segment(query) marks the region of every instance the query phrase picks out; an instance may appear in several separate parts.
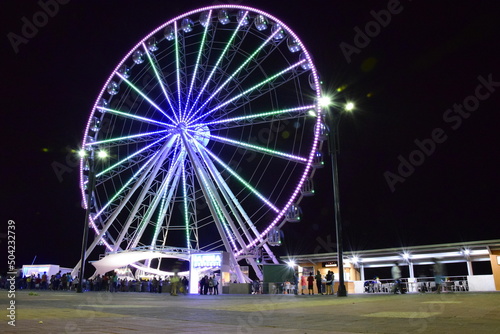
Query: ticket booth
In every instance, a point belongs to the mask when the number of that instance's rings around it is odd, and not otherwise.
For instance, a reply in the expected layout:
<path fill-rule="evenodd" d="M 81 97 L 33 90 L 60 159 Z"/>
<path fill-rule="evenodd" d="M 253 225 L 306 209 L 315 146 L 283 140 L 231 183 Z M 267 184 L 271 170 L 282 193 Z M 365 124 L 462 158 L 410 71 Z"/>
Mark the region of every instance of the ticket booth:
<path fill-rule="evenodd" d="M 226 283 L 230 282 L 231 278 L 230 274 L 229 253 L 220 251 L 220 252 L 194 253 L 190 255 L 190 268 L 189 291 L 190 294 L 198 294 L 199 290 L 199 282 L 203 276 L 215 276 L 218 281 L 218 288 L 219 294 L 222 294 L 222 286 Z"/>

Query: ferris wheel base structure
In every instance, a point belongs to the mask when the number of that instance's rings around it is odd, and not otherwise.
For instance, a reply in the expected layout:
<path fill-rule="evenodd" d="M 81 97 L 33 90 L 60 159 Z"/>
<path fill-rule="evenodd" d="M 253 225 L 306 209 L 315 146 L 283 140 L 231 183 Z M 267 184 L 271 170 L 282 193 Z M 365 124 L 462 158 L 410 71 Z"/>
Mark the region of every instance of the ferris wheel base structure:
<path fill-rule="evenodd" d="M 242 273 L 240 266 L 232 263 L 230 254 L 226 252 L 205 252 L 201 253 L 193 250 L 177 248 L 154 249 L 138 249 L 112 253 L 105 256 L 101 259 L 92 263 L 96 270 L 93 276 L 100 275 L 125 267 L 131 266 L 137 269 L 135 277 L 140 279 L 140 275 L 165 277 L 174 275 L 179 273 L 176 271 L 166 271 L 149 267 L 140 262 L 161 258 L 172 258 L 190 262 L 189 272 L 184 274 L 189 275 L 189 281 L 191 282 L 190 291 L 197 291 L 198 283 L 200 279 L 200 275 L 207 275 L 212 276 L 217 271 L 221 284 L 236 281 L 240 283 L 247 283 L 251 281 L 248 276 Z"/>

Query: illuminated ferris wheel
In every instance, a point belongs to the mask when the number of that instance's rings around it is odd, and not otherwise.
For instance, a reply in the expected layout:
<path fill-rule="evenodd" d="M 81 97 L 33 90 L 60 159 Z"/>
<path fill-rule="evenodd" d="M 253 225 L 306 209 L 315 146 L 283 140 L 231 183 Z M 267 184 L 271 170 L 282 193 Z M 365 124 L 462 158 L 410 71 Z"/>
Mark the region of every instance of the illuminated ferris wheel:
<path fill-rule="evenodd" d="M 220 250 L 229 252 L 234 265 L 244 258 L 258 271 L 258 258 L 278 263 L 271 249 L 277 229 L 287 222 L 300 220 L 298 203 L 302 197 L 312 193 L 311 179 L 316 164 L 320 164 L 320 136 L 323 132 L 321 109 L 318 103 L 320 95 L 319 79 L 310 55 L 297 35 L 278 18 L 257 9 L 236 5 L 218 5 L 190 11 L 159 26 L 131 49 L 115 68 L 100 91 L 86 127 L 83 147 L 86 152 L 81 164 L 81 188 L 85 207 L 89 206 L 89 227 L 96 233 L 87 250 L 88 254 L 98 245 L 104 245 L 109 252 L 174 247 L 199 252 Z"/>

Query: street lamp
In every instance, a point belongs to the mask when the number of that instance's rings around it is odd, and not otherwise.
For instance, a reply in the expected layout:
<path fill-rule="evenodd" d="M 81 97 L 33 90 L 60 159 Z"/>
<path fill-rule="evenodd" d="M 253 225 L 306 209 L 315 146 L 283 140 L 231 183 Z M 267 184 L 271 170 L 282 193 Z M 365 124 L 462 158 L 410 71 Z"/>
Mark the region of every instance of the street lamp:
<path fill-rule="evenodd" d="M 329 154 L 331 158 L 332 177 L 333 181 L 334 203 L 334 208 L 338 262 L 339 276 L 339 285 L 337 293 L 338 298 L 347 296 L 347 292 L 344 280 L 343 254 L 342 228 L 340 211 L 339 188 L 337 157 L 339 153 L 339 126 L 342 114 L 340 110 L 336 108 L 329 108 L 332 104 L 331 100 L 327 97 L 322 97 L 319 102 L 321 106 L 327 108 L 328 112 L 326 116 L 326 120 L 329 131 L 328 142 Z M 351 112 L 354 108 L 354 104 L 350 102 L 344 106 L 344 110 Z"/>
<path fill-rule="evenodd" d="M 80 151 L 80 156 L 85 157 L 88 153 L 87 161 L 89 170 L 87 186 L 87 196 L 86 200 L 87 202 L 84 222 L 84 226 L 82 244 L 80 263 L 79 278 L 79 283 L 76 292 L 81 293 L 83 292 L 82 288 L 83 284 L 84 273 L 86 257 L 86 252 L 88 235 L 89 225 L 89 218 L 91 210 L 92 204 L 92 194 L 95 188 L 95 153 L 93 148 L 88 151 L 88 152 L 84 150 Z M 107 151 L 101 150 L 96 153 L 98 158 L 103 159 L 107 157 Z"/>

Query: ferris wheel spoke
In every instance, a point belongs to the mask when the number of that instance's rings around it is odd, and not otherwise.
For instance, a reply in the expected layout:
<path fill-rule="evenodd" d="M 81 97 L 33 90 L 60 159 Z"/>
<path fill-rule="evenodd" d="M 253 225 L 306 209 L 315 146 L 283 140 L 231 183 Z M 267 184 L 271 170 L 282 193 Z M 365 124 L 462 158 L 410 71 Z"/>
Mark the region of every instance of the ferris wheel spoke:
<path fill-rule="evenodd" d="M 133 158 L 156 145 L 163 141 L 167 138 L 171 136 L 171 134 L 167 134 L 169 135 L 164 136 L 152 143 L 133 153 L 124 158 L 111 166 L 96 174 L 96 177 L 100 177 L 105 174 L 115 169 L 119 166 L 123 164 Z"/>
<path fill-rule="evenodd" d="M 174 32 L 175 36 L 174 40 L 175 46 L 175 56 L 176 72 L 177 84 L 178 106 L 178 112 L 180 113 L 180 117 L 182 120 L 181 92 L 180 71 L 179 47 L 179 46 L 177 22 L 176 20 L 174 23 Z"/>
<path fill-rule="evenodd" d="M 205 117 L 233 102 L 251 93 L 261 87 L 278 78 L 286 73 L 291 71 L 305 62 L 307 60 L 300 60 L 300 61 L 269 77 L 239 94 L 220 104 L 219 105 L 194 119 L 189 122 L 193 123 Z"/>
<path fill-rule="evenodd" d="M 206 88 L 211 81 L 212 78 L 227 53 L 238 33 L 242 25 L 240 22 L 235 29 L 232 34 L 225 47 L 221 53 L 218 59 L 214 65 L 208 77 L 199 92 L 189 111 L 186 116 L 185 120 L 189 122 L 192 116 L 192 111 L 196 106 L 197 103 L 200 99 Z M 203 104 L 193 115 L 194 115 L 208 102 L 204 102 Z M 245 18 L 248 14 L 248 10 L 245 14 Z"/>
<path fill-rule="evenodd" d="M 253 187 L 239 175 L 231 168 L 220 159 L 212 152 L 205 147 L 201 147 L 201 145 L 197 144 L 198 147 L 208 153 L 211 157 L 234 177 L 250 191 L 269 207 L 276 212 L 281 211 L 264 196 Z"/>
<path fill-rule="evenodd" d="M 158 121 L 148 118 L 140 116 L 113 109 L 105 107 L 97 107 L 97 109 L 111 113 L 120 116 L 131 119 L 140 121 L 157 125 L 160 125 L 165 126 L 171 128 L 174 126 L 171 124 Z"/>
<path fill-rule="evenodd" d="M 193 91 L 193 87 L 197 77 L 198 71 L 200 67 L 200 62 L 206 43 L 205 43 L 208 31 L 208 29 L 210 25 L 206 23 L 200 44 L 196 61 L 193 72 L 189 89 L 186 97 L 186 101 L 184 111 L 184 116 L 187 112 L 188 107 L 189 109 L 190 103 L 191 95 Z M 211 17 L 212 13 L 212 9 L 208 13 L 208 17 Z"/>
<path fill-rule="evenodd" d="M 153 70 L 164 95 L 177 122 L 180 119 L 175 111 L 176 110 L 172 104 L 172 102 L 169 96 L 170 95 L 167 91 L 164 83 L 164 79 L 161 77 L 159 69 L 160 67 L 153 53 L 148 50 L 147 46 L 143 43 L 142 44 L 142 45 L 144 49 L 151 67 Z"/>
<path fill-rule="evenodd" d="M 151 162 L 158 156 L 157 152 L 151 156 L 124 184 L 116 193 L 109 197 L 104 206 L 101 207 L 94 217 L 95 218 L 100 217 L 103 212 L 119 198 L 123 195 L 126 190 L 130 188 L 130 186 L 134 180 L 137 180 L 137 185 L 142 184 L 142 178 L 139 178 L 140 174 L 144 176 L 147 174 L 147 170 L 144 174 L 141 173 L 148 167 L 150 168 L 155 164 Z"/>
<path fill-rule="evenodd" d="M 299 118 L 308 116 L 308 111 L 315 108 L 315 105 L 308 105 L 290 108 L 279 110 L 253 114 L 237 117 L 225 118 L 222 116 L 216 120 L 204 123 L 202 124 L 218 130 L 235 128 L 236 127 L 251 126 L 262 123 L 268 123 L 274 121 L 280 121 Z"/>
<path fill-rule="evenodd" d="M 211 134 L 211 135 L 207 136 L 206 138 L 223 143 L 230 144 L 236 147 L 243 148 L 262 154 L 265 154 L 271 156 L 282 158 L 298 163 L 307 163 L 308 159 L 304 157 L 302 157 L 279 151 L 270 149 L 266 147 L 251 144 L 226 138 Z M 203 136 L 202 134 L 198 136 Z"/>
<path fill-rule="evenodd" d="M 107 139 L 98 141 L 90 142 L 85 143 L 85 146 L 96 146 L 106 144 L 107 149 L 108 147 L 127 145 L 131 143 L 146 142 L 153 140 L 158 138 L 158 135 L 170 131 L 169 129 L 164 129 L 166 130 L 162 130 L 144 133 L 126 136 Z"/>
<path fill-rule="evenodd" d="M 255 61 L 254 57 L 255 58 L 261 51 L 275 36 L 276 32 L 274 32 L 240 65 L 222 84 L 220 84 L 219 88 L 214 91 L 203 103 L 195 112 L 191 114 L 192 109 L 195 105 L 194 104 L 189 113 L 190 117 L 188 117 L 187 121 L 190 122 L 193 116 L 194 117 L 223 89 L 224 89 L 227 84 L 236 78 L 237 74 L 245 68 L 250 62 Z M 200 93 L 199 97 L 202 94 Z"/>
<path fill-rule="evenodd" d="M 123 75 L 121 73 L 117 72 L 116 71 L 116 75 L 120 77 L 124 82 L 136 92 L 145 100 L 152 106 L 162 114 L 173 123 L 175 123 L 175 121 L 162 109 L 153 101 L 143 92 Z"/>

